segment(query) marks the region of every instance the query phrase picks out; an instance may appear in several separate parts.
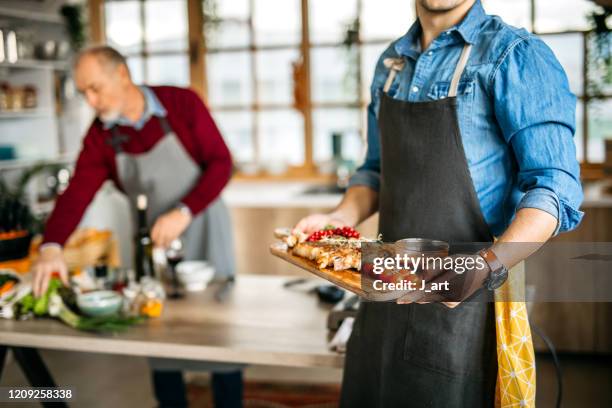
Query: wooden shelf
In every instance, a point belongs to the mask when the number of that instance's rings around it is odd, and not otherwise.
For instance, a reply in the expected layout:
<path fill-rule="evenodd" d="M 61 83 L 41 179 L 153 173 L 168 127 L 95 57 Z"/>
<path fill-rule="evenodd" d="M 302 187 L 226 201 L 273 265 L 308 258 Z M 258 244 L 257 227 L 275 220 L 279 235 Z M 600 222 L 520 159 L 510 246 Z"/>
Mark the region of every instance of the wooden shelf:
<path fill-rule="evenodd" d="M 0 62 L 0 68 L 17 69 L 40 69 L 49 70 L 64 71 L 69 69 L 69 65 L 64 61 L 45 60 L 29 59 L 22 59 L 13 63 L 7 62 Z"/>
<path fill-rule="evenodd" d="M 63 21 L 61 17 L 58 13 L 53 14 L 51 13 L 46 13 L 38 11 L 20 9 L 5 7 L 0 6 L 0 17 L 8 17 L 21 19 L 40 22 L 60 24 L 63 24 Z"/>
<path fill-rule="evenodd" d="M 49 109 L 44 109 L 37 108 L 33 109 L 27 109 L 15 111 L 0 111 L 0 119 L 21 119 L 42 118 L 46 118 L 54 116 L 54 113 Z"/>

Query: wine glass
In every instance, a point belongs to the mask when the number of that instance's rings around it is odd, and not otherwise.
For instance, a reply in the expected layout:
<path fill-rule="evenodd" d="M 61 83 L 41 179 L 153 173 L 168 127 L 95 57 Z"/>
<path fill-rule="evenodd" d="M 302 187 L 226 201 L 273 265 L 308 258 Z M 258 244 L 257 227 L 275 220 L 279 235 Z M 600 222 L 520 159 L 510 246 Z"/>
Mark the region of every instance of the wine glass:
<path fill-rule="evenodd" d="M 172 289 L 167 298 L 174 299 L 178 299 L 184 296 L 180 289 L 176 269 L 177 264 L 183 260 L 184 256 L 184 247 L 183 243 L 181 239 L 175 239 L 169 245 L 165 252 L 169 269 L 171 273 L 172 283 Z"/>

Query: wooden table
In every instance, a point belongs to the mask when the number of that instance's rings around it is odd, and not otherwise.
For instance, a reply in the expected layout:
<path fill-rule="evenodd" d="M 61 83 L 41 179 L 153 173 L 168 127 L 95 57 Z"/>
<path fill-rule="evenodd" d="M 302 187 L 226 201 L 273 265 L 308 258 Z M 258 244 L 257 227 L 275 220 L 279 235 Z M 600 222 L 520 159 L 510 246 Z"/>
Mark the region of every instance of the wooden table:
<path fill-rule="evenodd" d="M 216 302 L 214 295 L 220 284 L 213 284 L 204 292 L 188 294 L 184 299 L 166 301 L 162 317 L 150 320 L 123 333 L 110 335 L 99 335 L 76 331 L 61 323 L 50 319 L 23 321 L 0 320 L 0 345 L 19 347 L 52 349 L 217 362 L 302 367 L 343 367 L 343 357 L 329 350 L 327 344 L 329 336 L 326 326 L 327 315 L 330 307 L 320 303 L 315 295 L 283 287 L 284 283 L 294 278 L 270 276 L 240 275 L 223 303 Z"/>

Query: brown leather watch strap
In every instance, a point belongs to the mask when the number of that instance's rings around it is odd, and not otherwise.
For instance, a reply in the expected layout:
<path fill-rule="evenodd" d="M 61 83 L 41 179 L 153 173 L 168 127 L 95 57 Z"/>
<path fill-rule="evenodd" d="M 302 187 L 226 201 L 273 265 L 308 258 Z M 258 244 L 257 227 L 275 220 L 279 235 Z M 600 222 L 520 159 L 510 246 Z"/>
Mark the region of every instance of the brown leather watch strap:
<path fill-rule="evenodd" d="M 491 271 L 497 271 L 505 267 L 497 257 L 491 248 L 485 248 L 479 252 L 479 254 L 485 261 L 488 265 Z"/>

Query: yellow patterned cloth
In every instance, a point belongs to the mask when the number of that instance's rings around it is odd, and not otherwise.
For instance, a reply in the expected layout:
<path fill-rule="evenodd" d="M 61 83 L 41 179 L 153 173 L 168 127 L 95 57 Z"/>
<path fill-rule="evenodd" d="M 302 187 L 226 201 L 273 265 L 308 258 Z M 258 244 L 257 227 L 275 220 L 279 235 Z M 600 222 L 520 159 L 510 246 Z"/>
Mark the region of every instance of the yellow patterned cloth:
<path fill-rule="evenodd" d="M 524 407 L 535 407 L 536 385 L 536 375 L 535 358 L 526 305 L 524 302 L 512 301 L 519 299 L 524 299 L 525 288 L 524 281 L 524 264 L 522 263 L 511 270 L 507 282 L 501 287 L 495 291 L 495 311 L 498 370 L 495 406 L 499 408 Z"/>

